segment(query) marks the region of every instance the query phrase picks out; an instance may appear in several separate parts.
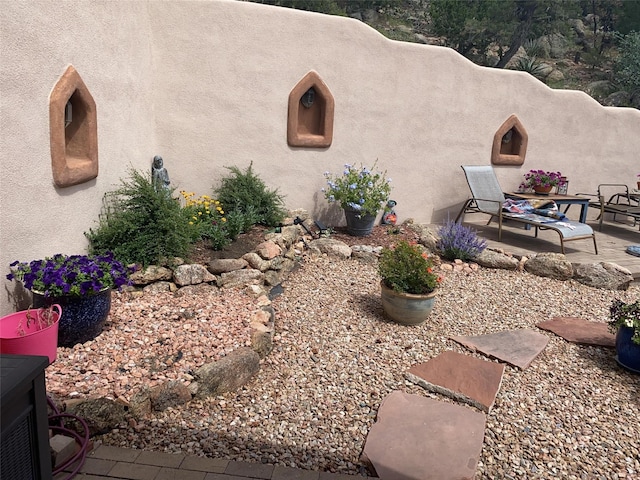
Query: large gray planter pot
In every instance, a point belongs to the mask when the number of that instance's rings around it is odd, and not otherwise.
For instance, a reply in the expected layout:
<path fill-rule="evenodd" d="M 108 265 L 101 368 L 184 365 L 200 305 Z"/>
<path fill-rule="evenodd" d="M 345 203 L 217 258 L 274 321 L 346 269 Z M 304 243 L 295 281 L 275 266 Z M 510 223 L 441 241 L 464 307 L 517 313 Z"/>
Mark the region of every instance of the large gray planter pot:
<path fill-rule="evenodd" d="M 348 234 L 354 236 L 366 236 L 372 233 L 375 222 L 376 216 L 367 214 L 363 215 L 358 211 L 349 207 L 345 207 L 344 210 Z"/>
<path fill-rule="evenodd" d="M 430 314 L 434 306 L 436 293 L 435 290 L 428 294 L 413 294 L 397 292 L 387 286 L 381 281 L 380 283 L 382 304 L 386 315 L 396 322 L 405 325 L 418 325 L 424 323 Z"/>

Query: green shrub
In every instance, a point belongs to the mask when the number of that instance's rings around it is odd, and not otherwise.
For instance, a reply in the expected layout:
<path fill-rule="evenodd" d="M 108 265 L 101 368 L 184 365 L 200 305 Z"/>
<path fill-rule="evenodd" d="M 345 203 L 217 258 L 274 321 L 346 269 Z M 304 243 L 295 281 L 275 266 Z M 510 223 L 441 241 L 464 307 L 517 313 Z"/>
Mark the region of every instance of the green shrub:
<path fill-rule="evenodd" d="M 233 174 L 223 178 L 220 187 L 214 190 L 215 196 L 221 203 L 228 215 L 232 213 L 244 215 L 242 232 L 254 224 L 261 224 L 267 226 L 276 226 L 280 224 L 285 216 L 284 201 L 277 189 L 269 190 L 261 179 L 252 171 L 252 162 L 243 173 L 238 167 L 225 167 Z"/>
<path fill-rule="evenodd" d="M 97 228 L 84 233 L 88 239 L 90 253 L 99 254 L 111 251 L 121 260 L 126 263 L 138 263 L 144 265 L 158 263 L 161 259 L 185 255 L 193 238 L 193 230 L 183 212 L 178 200 L 172 197 L 173 190 L 161 188 L 155 189 L 150 176 L 131 168 L 129 180 L 121 180 L 120 188 L 105 195 L 107 202 L 99 219 Z"/>

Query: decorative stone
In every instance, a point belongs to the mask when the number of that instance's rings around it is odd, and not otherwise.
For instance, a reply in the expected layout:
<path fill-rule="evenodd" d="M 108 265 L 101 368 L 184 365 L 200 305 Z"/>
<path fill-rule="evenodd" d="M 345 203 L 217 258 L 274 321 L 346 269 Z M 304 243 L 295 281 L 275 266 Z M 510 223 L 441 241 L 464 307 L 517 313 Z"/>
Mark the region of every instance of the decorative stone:
<path fill-rule="evenodd" d="M 572 264 L 571 263 L 564 254 L 552 253 L 540 253 L 529 259 L 524 266 L 526 271 L 539 276 L 562 280 L 567 280 L 573 277 L 574 273 Z"/>
<path fill-rule="evenodd" d="M 265 241 L 256 246 L 255 250 L 262 258 L 266 260 L 270 260 L 282 254 L 282 249 L 277 244 L 272 241 Z"/>
<path fill-rule="evenodd" d="M 488 413 L 493 405 L 502 380 L 504 365 L 480 359 L 452 351 L 446 351 L 424 363 L 413 365 L 405 375 L 407 379 L 428 390 L 439 393 L 469 404 Z"/>
<path fill-rule="evenodd" d="M 212 274 L 217 275 L 224 273 L 242 269 L 246 267 L 248 264 L 247 260 L 241 258 L 237 259 L 215 259 L 210 262 L 207 267 L 208 271 Z"/>
<path fill-rule="evenodd" d="M 258 253 L 254 252 L 249 252 L 242 257 L 252 269 L 255 269 L 264 272 L 270 268 L 271 262 L 262 258 Z"/>
<path fill-rule="evenodd" d="M 197 295 L 207 293 L 214 291 L 218 291 L 218 286 L 207 283 L 202 283 L 195 285 L 189 285 L 179 288 L 175 293 L 177 297 L 189 295 Z"/>
<path fill-rule="evenodd" d="M 548 342 L 548 337 L 529 329 L 506 331 L 491 334 L 476 336 L 452 336 L 451 339 L 463 345 L 473 351 L 478 351 L 486 355 L 499 359 L 524 370 L 528 367 L 531 363 L 544 349 Z"/>
<path fill-rule="evenodd" d="M 163 411 L 170 407 L 174 407 L 188 403 L 192 397 L 188 387 L 181 382 L 177 381 L 169 381 L 150 389 L 149 396 L 152 410 L 157 411 Z"/>
<path fill-rule="evenodd" d="M 176 268 L 173 273 L 173 278 L 175 283 L 180 286 L 191 285 L 215 281 L 216 277 L 209 272 L 203 265 L 197 264 L 192 264 L 190 265 L 181 265 Z"/>
<path fill-rule="evenodd" d="M 259 283 L 262 283 L 264 278 L 264 274 L 258 270 L 252 269 L 244 269 L 235 271 L 221 274 L 221 275 L 217 280 L 218 287 L 236 287 Z"/>
<path fill-rule="evenodd" d="M 570 317 L 553 317 L 552 319 L 535 324 L 539 328 L 550 331 L 570 342 L 581 344 L 595 345 L 614 348 L 615 346 L 615 335 L 609 332 L 607 323 L 603 323 L 590 321 L 580 318 Z"/>
<path fill-rule="evenodd" d="M 345 243 L 341 241 L 329 238 L 321 238 L 312 241 L 309 246 L 330 257 L 342 259 L 347 259 L 351 257 L 352 249 Z"/>
<path fill-rule="evenodd" d="M 203 398 L 210 395 L 217 395 L 226 392 L 236 390 L 245 384 L 258 373 L 260 357 L 255 351 L 247 347 L 241 347 L 220 360 L 202 366 L 193 374 L 199 385 L 197 395 L 198 398 Z"/>
<path fill-rule="evenodd" d="M 163 281 L 169 281 L 172 279 L 173 275 L 172 271 L 167 268 L 155 265 L 150 265 L 144 269 L 134 272 L 130 277 L 131 282 L 135 285 L 147 285 L 154 282 Z"/>
<path fill-rule="evenodd" d="M 488 268 L 504 269 L 509 270 L 516 270 L 519 265 L 519 261 L 513 257 L 497 251 L 487 248 L 474 258 L 474 261 L 481 266 Z"/>
<path fill-rule="evenodd" d="M 630 284 L 634 280 L 633 276 L 629 270 L 616 264 L 607 262 L 587 264 L 578 264 L 575 268 L 574 279 L 583 284 L 596 288 L 612 290 L 627 290 Z"/>
<path fill-rule="evenodd" d="M 126 421 L 128 414 L 126 405 L 106 398 L 97 398 L 95 399 L 88 399 L 76 404 L 67 404 L 67 413 L 72 414 L 84 419 L 87 423 L 89 430 L 91 436 L 107 433 Z"/>
<path fill-rule="evenodd" d="M 481 452 L 485 426 L 485 415 L 469 408 L 398 391 L 394 391 L 385 398 L 378 411 L 377 420 L 369 432 L 363 451 L 364 460 L 369 461 L 381 480 L 413 480 L 429 478 L 441 480 L 473 479 Z"/>
<path fill-rule="evenodd" d="M 159 281 L 145 286 L 143 289 L 143 292 L 153 294 L 163 292 L 173 292 L 177 290 L 176 286 L 173 282 L 163 281 Z"/>

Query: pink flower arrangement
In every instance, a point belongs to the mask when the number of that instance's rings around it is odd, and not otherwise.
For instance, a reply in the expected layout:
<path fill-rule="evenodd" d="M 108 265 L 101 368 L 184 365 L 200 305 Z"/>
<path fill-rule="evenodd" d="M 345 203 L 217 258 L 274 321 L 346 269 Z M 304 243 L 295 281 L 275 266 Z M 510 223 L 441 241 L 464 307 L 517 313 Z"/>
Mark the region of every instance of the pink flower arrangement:
<path fill-rule="evenodd" d="M 541 186 L 545 187 L 563 185 L 562 174 L 559 172 L 549 172 L 542 170 L 531 170 L 524 175 L 525 181 L 520 185 L 526 188 L 532 188 L 537 186 Z"/>

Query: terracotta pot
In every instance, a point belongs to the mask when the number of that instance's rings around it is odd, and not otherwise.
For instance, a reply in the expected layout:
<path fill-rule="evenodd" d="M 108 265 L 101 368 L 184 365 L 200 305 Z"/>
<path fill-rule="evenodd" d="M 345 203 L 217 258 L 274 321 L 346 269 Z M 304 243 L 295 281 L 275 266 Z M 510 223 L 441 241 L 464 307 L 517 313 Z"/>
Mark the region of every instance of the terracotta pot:
<path fill-rule="evenodd" d="M 536 194 L 547 194 L 551 191 L 553 187 L 549 185 L 550 186 L 546 186 L 538 185 L 539 186 L 534 186 L 533 189 L 534 190 Z"/>
<path fill-rule="evenodd" d="M 406 325 L 418 325 L 424 322 L 432 311 L 435 301 L 436 292 L 434 291 L 428 294 L 413 294 L 397 292 L 386 286 L 381 280 L 381 296 L 383 308 L 385 312 L 390 318 L 398 323 Z"/>

